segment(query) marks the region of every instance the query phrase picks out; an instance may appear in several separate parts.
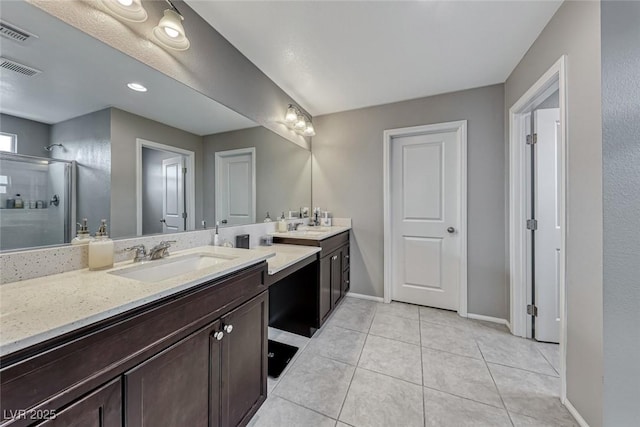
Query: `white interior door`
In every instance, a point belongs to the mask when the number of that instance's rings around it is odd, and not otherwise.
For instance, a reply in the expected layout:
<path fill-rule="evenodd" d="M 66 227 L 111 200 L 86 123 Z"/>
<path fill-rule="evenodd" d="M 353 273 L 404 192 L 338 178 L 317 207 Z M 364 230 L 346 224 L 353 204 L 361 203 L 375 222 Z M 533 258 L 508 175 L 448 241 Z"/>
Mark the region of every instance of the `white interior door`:
<path fill-rule="evenodd" d="M 558 108 L 534 110 L 534 131 L 537 136 L 537 141 L 534 145 L 535 161 L 534 209 L 537 228 L 534 233 L 534 270 L 535 304 L 537 308 L 537 316 L 535 320 L 535 340 L 558 343 L 560 332 L 560 309 L 559 305 L 561 254 L 561 207 L 560 180 L 561 176 L 560 147 L 560 113 Z"/>
<path fill-rule="evenodd" d="M 459 231 L 461 224 L 461 139 L 457 131 L 394 137 L 391 143 L 391 160 L 390 183 L 391 195 L 392 299 L 405 302 L 453 310 L 459 310 L 461 242 Z"/>
<path fill-rule="evenodd" d="M 166 233 L 176 232 L 185 230 L 185 218 L 183 215 L 185 211 L 184 186 L 184 158 L 180 156 L 162 160 L 163 199 L 163 216 L 161 220 L 163 224 L 163 232 Z"/>
<path fill-rule="evenodd" d="M 255 163 L 255 148 L 232 150 L 215 153 L 216 163 L 215 205 L 216 213 L 216 220 L 225 225 L 239 225 L 255 223 L 256 214 L 255 210 L 256 200 Z"/>

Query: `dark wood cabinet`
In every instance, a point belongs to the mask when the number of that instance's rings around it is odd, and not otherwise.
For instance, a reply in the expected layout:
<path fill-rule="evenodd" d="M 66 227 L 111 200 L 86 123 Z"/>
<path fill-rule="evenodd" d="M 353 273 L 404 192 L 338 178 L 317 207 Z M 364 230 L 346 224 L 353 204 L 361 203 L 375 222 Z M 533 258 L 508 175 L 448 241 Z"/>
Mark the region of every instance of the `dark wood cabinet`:
<path fill-rule="evenodd" d="M 331 269 L 330 284 L 332 296 L 332 307 L 335 307 L 343 296 L 344 295 L 342 281 L 343 281 L 342 256 L 342 250 L 338 250 L 329 255 L 331 263 Z"/>
<path fill-rule="evenodd" d="M 225 334 L 221 341 L 222 364 L 221 393 L 221 426 L 235 426 L 247 424 L 250 419 L 267 397 L 268 294 L 265 292 L 224 316 L 222 320 L 222 327 Z"/>
<path fill-rule="evenodd" d="M 245 425 L 267 397 L 267 339 L 268 301 L 267 292 L 263 293 L 227 314 L 217 321 L 196 332 L 124 374 L 126 426 L 208 427 Z"/>
<path fill-rule="evenodd" d="M 261 263 L 170 296 L 22 351 L 3 356 L 0 360 L 0 426 L 18 427 L 36 425 L 51 427 L 66 426 L 126 427 L 155 426 L 231 427 L 246 424 L 266 398 L 268 295 L 265 283 L 266 262 Z M 28 418 L 31 413 L 40 418 Z"/>
<path fill-rule="evenodd" d="M 212 425 L 217 426 L 215 420 L 219 419 L 219 406 L 209 396 L 210 390 L 218 387 L 220 372 L 220 345 L 214 334 L 220 330 L 220 322 L 218 321 L 182 340 L 124 374 L 125 392 L 125 426 L 161 426 L 172 427 L 191 426 L 195 427 Z"/>
<path fill-rule="evenodd" d="M 319 301 L 320 323 L 323 323 L 331 311 L 332 305 L 331 278 L 332 274 L 332 262 L 330 257 L 324 257 L 320 259 L 319 278 Z"/>
<path fill-rule="evenodd" d="M 350 257 L 349 232 L 347 231 L 319 241 L 285 237 L 275 237 L 274 242 L 279 243 L 321 247 L 320 257 L 317 274 L 317 320 L 313 326 L 316 330 L 324 323 L 333 310 L 342 299 L 350 287 Z"/>
<path fill-rule="evenodd" d="M 39 427 L 118 427 L 122 425 L 122 411 L 121 382 L 119 378 L 92 392 L 88 395 L 80 399 L 63 410 L 54 412 L 44 411 L 36 411 L 31 414 L 37 418 L 43 417 L 50 418 L 43 422 L 36 425 Z"/>

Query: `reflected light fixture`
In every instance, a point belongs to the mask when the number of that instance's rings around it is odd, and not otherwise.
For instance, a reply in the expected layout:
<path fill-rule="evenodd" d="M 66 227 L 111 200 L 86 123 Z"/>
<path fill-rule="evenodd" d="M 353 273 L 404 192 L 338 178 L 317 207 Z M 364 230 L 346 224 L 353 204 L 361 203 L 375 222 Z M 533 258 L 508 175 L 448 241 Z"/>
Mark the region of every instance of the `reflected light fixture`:
<path fill-rule="evenodd" d="M 184 18 L 170 0 L 165 0 L 170 6 L 170 8 L 165 10 L 163 15 L 158 24 L 153 30 L 153 34 L 158 42 L 159 42 L 164 46 L 172 49 L 181 51 L 186 50 L 190 47 L 190 43 L 186 35 L 182 22 Z"/>
<path fill-rule="evenodd" d="M 315 131 L 311 121 L 306 115 L 295 106 L 289 103 L 285 116 L 285 122 L 289 128 L 293 129 L 298 133 L 305 136 L 315 136 Z"/>
<path fill-rule="evenodd" d="M 107 12 L 119 19 L 127 21 L 140 23 L 146 21 L 148 16 L 146 11 L 142 5 L 140 0 L 99 0 L 100 3 Z"/>
<path fill-rule="evenodd" d="M 126 84 L 128 85 L 126 86 L 132 90 L 139 92 L 147 92 L 147 88 L 143 85 L 139 83 L 133 82 Z"/>

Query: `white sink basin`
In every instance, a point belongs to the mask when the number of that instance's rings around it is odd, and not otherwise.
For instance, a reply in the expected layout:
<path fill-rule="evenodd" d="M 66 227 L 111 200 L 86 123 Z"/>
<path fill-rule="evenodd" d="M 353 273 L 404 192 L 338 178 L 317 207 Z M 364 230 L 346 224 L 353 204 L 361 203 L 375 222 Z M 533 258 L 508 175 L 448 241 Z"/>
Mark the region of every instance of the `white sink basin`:
<path fill-rule="evenodd" d="M 237 258 L 231 256 L 204 254 L 191 254 L 172 258 L 172 257 L 161 260 L 144 262 L 144 264 L 126 268 L 110 272 L 111 274 L 149 283 L 159 282 L 167 279 L 197 270 L 204 269 L 230 261 Z"/>

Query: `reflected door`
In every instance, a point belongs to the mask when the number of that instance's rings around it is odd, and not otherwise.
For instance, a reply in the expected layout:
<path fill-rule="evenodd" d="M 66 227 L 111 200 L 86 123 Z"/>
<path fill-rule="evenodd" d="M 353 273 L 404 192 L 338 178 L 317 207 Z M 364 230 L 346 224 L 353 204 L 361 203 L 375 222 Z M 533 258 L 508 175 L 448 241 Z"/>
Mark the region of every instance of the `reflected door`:
<path fill-rule="evenodd" d="M 461 193 L 460 188 L 460 139 L 455 131 L 397 137 L 393 138 L 391 154 L 392 250 L 393 300 L 458 311 L 461 245 L 459 234 Z"/>
<path fill-rule="evenodd" d="M 255 210 L 256 198 L 255 163 L 255 148 L 242 149 L 225 151 L 215 153 L 216 185 L 215 183 L 216 219 L 222 225 L 238 225 L 255 223 L 256 214 Z"/>
<path fill-rule="evenodd" d="M 186 210 L 184 192 L 185 175 L 184 160 L 182 156 L 162 160 L 163 199 L 163 216 L 162 220 L 163 226 L 163 232 L 166 233 L 185 231 L 186 227 Z"/>

